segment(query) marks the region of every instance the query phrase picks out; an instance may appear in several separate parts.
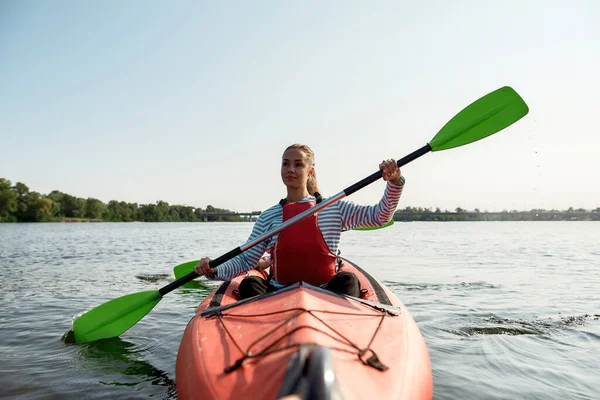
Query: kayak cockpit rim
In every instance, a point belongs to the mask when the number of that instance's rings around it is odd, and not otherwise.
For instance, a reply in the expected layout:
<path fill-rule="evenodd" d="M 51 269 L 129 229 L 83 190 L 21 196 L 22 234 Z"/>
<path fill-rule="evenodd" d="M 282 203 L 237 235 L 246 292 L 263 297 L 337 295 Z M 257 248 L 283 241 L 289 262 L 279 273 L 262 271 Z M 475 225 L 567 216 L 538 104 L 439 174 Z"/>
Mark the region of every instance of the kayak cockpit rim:
<path fill-rule="evenodd" d="M 219 315 L 223 312 L 239 306 L 257 301 L 266 298 L 279 295 L 288 291 L 297 290 L 301 287 L 336 297 L 343 298 L 361 303 L 379 311 L 387 313 L 388 315 L 397 316 L 402 314 L 402 309 L 394 306 L 374 302 L 351 296 L 337 293 L 303 282 L 297 282 L 275 291 L 241 300 L 234 303 L 218 307 L 211 308 L 201 312 L 200 317 L 209 318 Z"/>

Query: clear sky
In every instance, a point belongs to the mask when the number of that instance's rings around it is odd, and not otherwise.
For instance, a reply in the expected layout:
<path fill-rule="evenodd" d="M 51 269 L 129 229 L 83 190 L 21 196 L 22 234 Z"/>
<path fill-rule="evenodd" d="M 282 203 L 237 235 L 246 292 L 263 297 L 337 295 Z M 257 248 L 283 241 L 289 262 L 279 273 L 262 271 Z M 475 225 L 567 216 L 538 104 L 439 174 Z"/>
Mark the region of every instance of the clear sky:
<path fill-rule="evenodd" d="M 144 203 L 159 201 L 203 207 L 210 205 L 240 211 L 263 210 L 286 195 L 279 174 L 281 153 L 289 143 L 307 143 L 315 151 L 319 184 L 324 195 L 331 195 L 374 172 L 382 158 L 400 158 L 426 144 L 448 120 L 478 97 L 509 84 L 528 102 L 530 114 L 504 131 L 468 146 L 426 155 L 402 168 L 407 182 L 400 206 L 480 209 L 484 210 L 600 208 L 600 133 L 600 1 L 377 1 L 103 1 L 57 1 L 5 0 L 0 3 L 0 177 L 26 183 L 31 189 L 45 194 L 55 189 L 81 197 Z M 375 203 L 385 186 L 379 181 L 348 198 L 359 203 Z"/>

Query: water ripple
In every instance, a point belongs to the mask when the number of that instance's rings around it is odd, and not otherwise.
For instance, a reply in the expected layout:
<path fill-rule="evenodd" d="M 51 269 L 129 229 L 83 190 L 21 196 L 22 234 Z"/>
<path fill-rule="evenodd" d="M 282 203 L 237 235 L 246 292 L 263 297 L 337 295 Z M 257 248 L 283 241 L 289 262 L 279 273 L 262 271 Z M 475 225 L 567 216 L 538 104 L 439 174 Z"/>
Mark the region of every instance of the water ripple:
<path fill-rule="evenodd" d="M 409 291 L 419 291 L 430 290 L 434 291 L 451 290 L 469 290 L 492 289 L 497 289 L 501 286 L 491 284 L 483 281 L 475 282 L 464 282 L 447 284 L 427 283 L 408 283 L 384 281 L 385 285 L 391 288 L 397 288 Z"/>

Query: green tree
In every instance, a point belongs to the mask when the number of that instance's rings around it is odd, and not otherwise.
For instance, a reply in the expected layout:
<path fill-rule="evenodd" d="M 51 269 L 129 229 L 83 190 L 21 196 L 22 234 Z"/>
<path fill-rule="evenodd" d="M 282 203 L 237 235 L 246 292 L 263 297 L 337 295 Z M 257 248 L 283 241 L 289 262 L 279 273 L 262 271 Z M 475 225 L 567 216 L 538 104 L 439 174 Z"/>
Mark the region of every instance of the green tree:
<path fill-rule="evenodd" d="M 140 207 L 137 203 L 126 203 L 130 213 L 132 222 L 133 221 L 143 221 L 144 219 L 144 215 Z"/>
<path fill-rule="evenodd" d="M 38 199 L 35 209 L 35 221 L 50 221 L 55 213 L 55 209 L 54 204 L 52 200 L 46 197 Z"/>
<path fill-rule="evenodd" d="M 4 178 L 0 178 L 0 221 L 4 220 L 8 220 L 17 209 L 17 194 L 12 188 L 10 180 Z"/>
<path fill-rule="evenodd" d="M 38 192 L 32 191 L 24 184 L 18 181 L 14 186 L 13 189 L 16 195 L 16 200 L 17 206 L 14 215 L 18 221 L 30 222 L 37 221 L 42 215 L 46 216 L 46 212 L 48 212 L 48 207 L 50 207 L 50 213 L 53 211 L 52 206 L 52 202 L 46 203 L 48 202 L 39 203 L 42 197 Z M 39 211 L 41 206 L 44 211 Z"/>
<path fill-rule="evenodd" d="M 142 212 L 140 217 L 138 218 L 137 211 L 138 213 L 138 207 L 137 203 L 127 203 L 123 201 L 111 200 L 107 206 L 107 214 L 105 218 L 103 215 L 103 219 L 113 221 L 120 221 L 129 222 L 137 220 L 144 221 L 144 216 Z"/>
<path fill-rule="evenodd" d="M 161 200 L 162 201 L 157 201 L 156 206 L 154 209 L 154 221 L 157 222 L 166 222 L 170 221 L 170 208 L 168 203 Z"/>
<path fill-rule="evenodd" d="M 181 220 L 181 216 L 180 211 L 181 207 L 176 205 L 174 206 L 170 206 L 168 214 L 168 220 L 172 222 L 180 222 Z"/>
<path fill-rule="evenodd" d="M 192 222 L 199 220 L 194 212 L 194 208 L 189 206 L 184 206 L 180 208 L 180 217 L 181 221 Z"/>
<path fill-rule="evenodd" d="M 16 209 L 14 213 L 18 220 L 24 221 L 27 217 L 27 212 L 29 197 L 29 188 L 24 183 L 18 182 L 14 185 L 13 189 L 16 195 L 16 199 L 17 205 Z"/>
<path fill-rule="evenodd" d="M 86 200 L 82 198 L 78 198 L 74 196 L 65 193 L 62 200 L 62 209 L 65 217 L 70 218 L 83 218 L 85 211 Z"/>
<path fill-rule="evenodd" d="M 105 219 L 107 219 L 111 221 L 123 221 L 123 211 L 121 207 L 119 202 L 116 200 L 112 200 L 108 202 L 107 207 L 107 215 Z"/>
<path fill-rule="evenodd" d="M 84 212 L 84 217 L 92 219 L 102 219 L 103 214 L 107 211 L 106 205 L 101 201 L 97 199 L 93 198 L 89 198 L 85 201 Z"/>
<path fill-rule="evenodd" d="M 54 190 L 47 195 L 45 197 L 51 200 L 52 200 L 53 204 L 54 213 L 52 214 L 55 216 L 64 216 L 63 206 L 62 205 L 63 201 L 64 193 L 61 192 L 57 190 Z"/>
<path fill-rule="evenodd" d="M 153 204 L 141 204 L 140 207 L 143 217 L 141 220 L 146 222 L 150 222 L 154 221 L 154 214 L 155 205 Z"/>

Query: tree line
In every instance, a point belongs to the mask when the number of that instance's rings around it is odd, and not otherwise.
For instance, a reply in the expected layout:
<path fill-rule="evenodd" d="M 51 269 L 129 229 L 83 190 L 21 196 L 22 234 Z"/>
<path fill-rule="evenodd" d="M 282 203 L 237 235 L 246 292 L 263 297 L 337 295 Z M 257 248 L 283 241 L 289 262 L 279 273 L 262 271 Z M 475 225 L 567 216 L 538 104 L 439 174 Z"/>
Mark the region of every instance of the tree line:
<path fill-rule="evenodd" d="M 0 178 L 0 222 L 37 222 L 78 221 L 82 220 L 90 221 L 125 222 L 139 221 L 144 222 L 188 222 L 211 221 L 242 221 L 241 216 L 213 216 L 206 213 L 230 213 L 230 210 L 217 208 L 209 205 L 204 209 L 196 207 L 177 205 L 171 205 L 163 201 L 158 201 L 154 204 L 147 204 L 129 203 L 122 201 L 112 200 L 105 204 L 101 200 L 93 198 L 82 198 L 55 190 L 47 194 L 41 194 L 35 191 L 31 191 L 24 183 L 18 182 L 14 185 L 8 179 Z"/>
<path fill-rule="evenodd" d="M 0 178 L 0 222 L 32 222 L 77 221 L 83 220 L 91 221 L 126 222 L 163 222 L 240 221 L 249 220 L 238 216 L 216 216 L 209 213 L 233 213 L 229 210 L 218 208 L 209 205 L 204 209 L 190 206 L 174 205 L 161 201 L 151 204 L 128 203 L 123 201 L 111 200 L 106 204 L 95 198 L 82 198 L 55 190 L 46 195 L 30 190 L 24 183 L 18 182 L 13 186 L 8 179 Z M 416 207 L 408 207 L 395 211 L 394 220 L 399 221 L 545 221 L 568 220 L 591 220 L 600 221 L 600 207 L 590 210 L 570 208 L 566 210 L 551 210 L 535 209 L 528 211 L 506 210 L 499 212 L 482 212 L 478 209 L 470 211 L 458 207 L 454 211 Z"/>
<path fill-rule="evenodd" d="M 586 210 L 581 208 L 575 209 L 571 206 L 566 210 L 554 210 L 534 209 L 527 211 L 509 210 L 504 210 L 500 212 L 495 212 L 481 211 L 477 208 L 472 211 L 466 210 L 459 207 L 453 211 L 427 208 L 415 207 L 407 207 L 401 210 L 397 210 L 394 215 L 394 221 L 504 221 L 550 221 L 579 220 L 600 221 L 600 207 L 592 210 Z"/>

